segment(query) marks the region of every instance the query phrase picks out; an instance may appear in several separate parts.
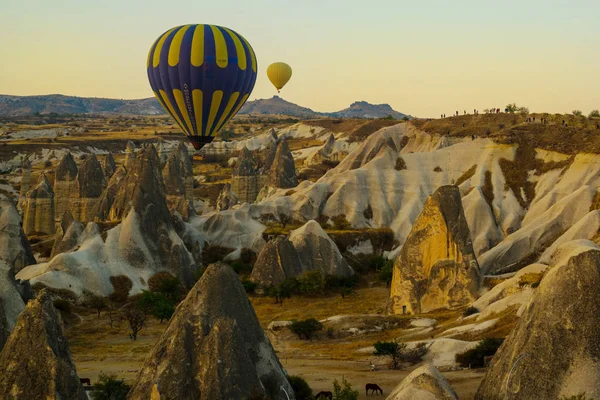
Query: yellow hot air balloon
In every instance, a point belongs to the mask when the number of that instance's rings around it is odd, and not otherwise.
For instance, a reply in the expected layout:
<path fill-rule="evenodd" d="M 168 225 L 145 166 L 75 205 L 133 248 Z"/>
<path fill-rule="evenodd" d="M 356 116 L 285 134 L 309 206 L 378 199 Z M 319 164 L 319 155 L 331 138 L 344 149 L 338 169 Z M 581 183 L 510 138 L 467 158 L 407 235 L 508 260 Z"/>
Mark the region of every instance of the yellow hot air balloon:
<path fill-rule="evenodd" d="M 275 62 L 270 65 L 267 69 L 267 75 L 269 79 L 279 92 L 285 85 L 290 79 L 292 75 L 292 71 L 291 67 L 287 64 L 282 62 Z"/>

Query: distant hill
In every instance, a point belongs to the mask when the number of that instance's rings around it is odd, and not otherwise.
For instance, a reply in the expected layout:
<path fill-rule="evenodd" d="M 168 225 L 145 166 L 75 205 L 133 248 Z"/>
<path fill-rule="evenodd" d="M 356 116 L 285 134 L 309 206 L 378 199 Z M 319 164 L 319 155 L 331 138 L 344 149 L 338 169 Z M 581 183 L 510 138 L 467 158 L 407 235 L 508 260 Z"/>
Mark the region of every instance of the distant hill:
<path fill-rule="evenodd" d="M 278 96 L 274 96 L 270 99 L 260 99 L 247 102 L 240 111 L 239 114 L 280 115 L 285 115 L 297 117 L 318 117 L 320 114 L 308 108 L 303 107 L 287 101 Z"/>
<path fill-rule="evenodd" d="M 20 96 L 0 95 L 0 115 L 5 116 L 21 116 L 35 114 L 35 113 L 46 114 L 54 113 L 61 114 L 111 113 L 124 114 L 149 115 L 155 115 L 166 114 L 155 98 L 151 98 L 135 100 L 130 100 L 98 98 L 87 98 L 54 94 L 52 95 Z"/>
<path fill-rule="evenodd" d="M 104 114 L 162 115 L 166 113 L 155 98 L 136 99 L 132 100 L 99 98 L 90 98 L 53 94 L 49 95 L 21 96 L 0 95 L 0 116 L 23 116 L 35 114 L 48 114 L 52 113 L 63 114 Z M 271 115 L 284 115 L 293 117 L 304 118 L 330 117 L 337 118 L 384 118 L 390 115 L 396 119 L 401 119 L 407 115 L 392 109 L 390 105 L 384 104 L 375 105 L 362 101 L 355 102 L 345 109 L 337 112 L 325 113 L 316 112 L 311 109 L 287 101 L 277 96 L 267 99 L 260 99 L 247 102 L 238 114 Z"/>

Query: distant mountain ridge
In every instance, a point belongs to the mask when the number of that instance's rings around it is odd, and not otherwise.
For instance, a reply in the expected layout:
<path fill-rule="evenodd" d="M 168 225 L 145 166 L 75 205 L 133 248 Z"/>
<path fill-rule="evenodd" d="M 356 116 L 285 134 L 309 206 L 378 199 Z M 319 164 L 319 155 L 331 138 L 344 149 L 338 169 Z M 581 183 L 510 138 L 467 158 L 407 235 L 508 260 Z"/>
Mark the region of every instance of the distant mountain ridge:
<path fill-rule="evenodd" d="M 8 95 L 0 95 L 0 116 L 23 116 L 35 114 L 48 114 L 52 113 L 63 114 L 121 114 L 144 115 L 162 115 L 166 113 L 155 98 L 151 98 L 127 100 L 123 99 L 91 98 L 52 94 L 50 95 L 18 96 Z M 238 114 L 269 115 L 282 115 L 305 118 L 329 117 L 338 118 L 384 118 L 390 116 L 396 119 L 401 119 L 410 116 L 394 110 L 389 104 L 373 104 L 363 101 L 354 102 L 347 108 L 340 111 L 327 113 L 316 112 L 309 108 L 300 106 L 285 100 L 278 96 L 274 96 L 269 99 L 259 99 L 247 102 Z"/>

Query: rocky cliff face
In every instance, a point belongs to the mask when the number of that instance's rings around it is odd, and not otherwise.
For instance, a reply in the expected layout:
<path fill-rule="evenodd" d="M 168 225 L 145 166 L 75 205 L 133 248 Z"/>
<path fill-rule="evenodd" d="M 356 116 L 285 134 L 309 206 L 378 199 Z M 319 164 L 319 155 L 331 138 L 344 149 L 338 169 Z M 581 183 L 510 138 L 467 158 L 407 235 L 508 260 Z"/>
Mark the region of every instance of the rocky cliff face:
<path fill-rule="evenodd" d="M 459 189 L 455 186 L 441 186 L 426 202 L 423 210 L 416 220 L 399 256 L 394 264 L 390 296 L 391 311 L 396 314 L 417 313 L 425 313 L 439 308 L 456 307 L 469 304 L 478 297 L 480 275 L 470 236 L 470 232 L 464 215 Z"/>
<path fill-rule="evenodd" d="M 90 154 L 85 160 L 80 167 L 78 172 L 73 194 L 69 204 L 70 208 L 69 210 L 75 218 L 83 222 L 87 222 L 93 220 L 94 216 L 93 212 L 97 202 L 103 193 L 107 185 L 102 166 L 94 154 Z"/>
<path fill-rule="evenodd" d="M 245 146 L 240 153 L 237 166 L 233 169 L 231 186 L 231 190 L 235 193 L 240 203 L 253 203 L 256 199 L 262 187 L 262 180 L 260 175 L 256 168 L 256 162 L 251 152 Z"/>
<path fill-rule="evenodd" d="M 102 194 L 97 200 L 92 212 L 95 221 L 106 221 L 110 219 L 110 211 L 119 190 L 121 182 L 127 173 L 124 167 L 119 167 L 109 180 L 106 188 Z"/>
<path fill-rule="evenodd" d="M 126 145 L 125 152 L 125 157 L 124 164 L 125 168 L 128 168 L 130 161 L 135 160 L 136 156 L 137 149 L 135 145 L 132 141 L 128 141 Z"/>
<path fill-rule="evenodd" d="M 418 399 L 437 400 L 458 400 L 458 397 L 453 389 L 447 381 L 435 367 L 428 364 L 416 369 L 403 380 L 385 400 L 414 400 Z"/>
<path fill-rule="evenodd" d="M 292 188 L 297 186 L 298 182 L 293 157 L 286 140 L 284 138 L 277 147 L 277 151 L 269 171 L 268 180 L 268 185 L 273 187 L 282 188 Z"/>
<path fill-rule="evenodd" d="M 36 187 L 32 190 L 28 192 L 25 205 L 23 224 L 24 232 L 29 235 L 33 233 L 48 234 L 54 233 L 55 226 L 54 219 L 54 192 L 52 186 L 45 175 L 46 174 L 42 174 Z"/>
<path fill-rule="evenodd" d="M 261 395 L 268 399 L 280 399 L 282 386 L 293 397 L 293 393 L 273 348 L 261 327 L 239 279 L 233 270 L 225 264 L 212 264 L 176 311 L 163 335 L 155 345 L 138 375 L 129 395 L 129 399 L 147 399 L 152 394 L 163 399 L 238 399 L 242 400 Z"/>
<path fill-rule="evenodd" d="M 217 199 L 216 206 L 217 210 L 220 211 L 229 209 L 238 203 L 238 198 L 232 190 L 230 184 L 225 184 L 219 195 Z"/>
<path fill-rule="evenodd" d="M 192 201 L 194 196 L 189 194 L 193 192 L 193 179 L 190 160 L 184 145 L 182 152 L 178 148 L 171 153 L 162 171 L 162 177 L 165 187 L 165 193 L 169 210 L 177 210 L 181 212 L 185 207 L 186 201 Z"/>
<path fill-rule="evenodd" d="M 103 170 L 106 180 L 109 180 L 117 169 L 117 166 L 112 154 L 110 152 L 105 156 L 103 164 Z"/>
<path fill-rule="evenodd" d="M 315 220 L 311 220 L 301 227 L 295 230 L 290 233 L 289 239 L 298 253 L 303 271 L 319 269 L 325 275 L 332 275 L 340 277 L 348 277 L 354 274 L 353 270 L 348 264 L 333 241 Z"/>
<path fill-rule="evenodd" d="M 15 274 L 13 269 L 4 261 L 0 259 L 0 351 L 1 351 L 10 333 L 14 328 L 19 316 L 25 308 L 25 304 L 22 297 L 23 288 L 19 282 L 15 281 Z"/>
<path fill-rule="evenodd" d="M 0 195 L 0 260 L 4 261 L 14 272 L 17 272 L 26 266 L 31 265 L 36 263 L 28 240 L 21 226 L 21 218 L 14 204 L 7 198 Z"/>
<path fill-rule="evenodd" d="M 567 264 L 552 267 L 543 279 L 517 324 L 496 354 L 475 398 L 479 400 L 514 399 L 556 399 L 584 393 L 587 398 L 598 398 L 600 394 L 600 368 L 597 363 L 600 356 L 600 338 L 597 333 L 600 329 L 600 248 L 588 241 L 588 245 L 581 246 L 569 259 Z"/>
<path fill-rule="evenodd" d="M 0 397 L 6 399 L 16 398 L 31 399 L 75 399 L 86 400 L 87 396 L 78 378 L 68 343 L 63 334 L 59 313 L 55 308 L 48 292 L 42 292 L 37 299 L 31 301 L 20 317 L 0 356 Z"/>
<path fill-rule="evenodd" d="M 253 268 L 250 280 L 263 288 L 279 285 L 287 279 L 296 277 L 303 272 L 298 253 L 293 245 L 286 237 L 281 236 L 269 241 L 260 252 Z"/>
<path fill-rule="evenodd" d="M 21 163 L 21 170 L 22 168 L 21 176 L 20 189 L 19 200 L 18 204 L 20 209 L 23 209 L 26 201 L 26 196 L 27 192 L 31 189 L 31 171 L 32 167 L 31 162 L 26 156 Z"/>

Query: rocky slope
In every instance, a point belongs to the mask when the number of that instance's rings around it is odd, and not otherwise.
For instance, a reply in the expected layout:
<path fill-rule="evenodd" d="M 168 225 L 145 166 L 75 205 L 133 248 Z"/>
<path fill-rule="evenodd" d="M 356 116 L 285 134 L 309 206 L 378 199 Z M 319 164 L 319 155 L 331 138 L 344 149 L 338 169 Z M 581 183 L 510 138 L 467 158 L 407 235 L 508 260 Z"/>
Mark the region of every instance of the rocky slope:
<path fill-rule="evenodd" d="M 76 399 L 85 400 L 87 397 L 77 375 L 68 343 L 63 334 L 60 315 L 53 304 L 51 296 L 48 292 L 43 292 L 36 299 L 31 301 L 20 317 L 14 330 L 0 354 L 0 397 L 5 399 L 16 398 L 43 399 Z"/>
<path fill-rule="evenodd" d="M 447 381 L 435 367 L 429 364 L 416 369 L 403 380 L 391 393 L 386 400 L 415 400 L 419 399 L 426 400 L 458 400 L 458 397 L 453 389 Z"/>
<path fill-rule="evenodd" d="M 269 399 L 280 399 L 282 386 L 293 397 L 293 393 L 273 348 L 260 325 L 239 278 L 231 268 L 224 264 L 212 264 L 177 309 L 162 337 L 155 345 L 138 375 L 129 395 L 129 399 L 147 399 L 151 393 L 160 394 L 160 399 L 248 399 L 252 396 L 262 395 Z"/>

